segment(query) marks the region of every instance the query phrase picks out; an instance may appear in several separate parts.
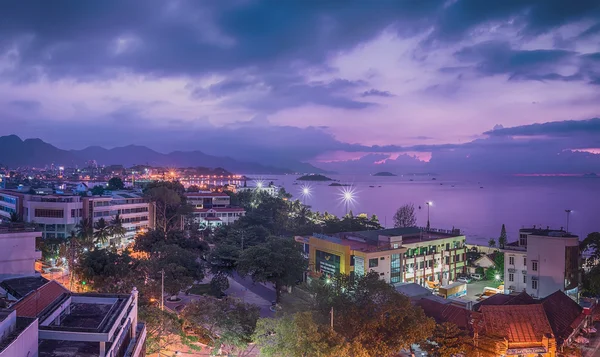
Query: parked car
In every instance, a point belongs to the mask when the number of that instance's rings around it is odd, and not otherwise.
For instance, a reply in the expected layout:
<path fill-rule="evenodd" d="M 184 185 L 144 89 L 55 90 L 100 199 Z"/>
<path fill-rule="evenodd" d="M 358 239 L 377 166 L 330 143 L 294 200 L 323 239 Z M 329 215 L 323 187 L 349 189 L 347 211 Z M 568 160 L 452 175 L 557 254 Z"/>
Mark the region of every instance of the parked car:
<path fill-rule="evenodd" d="M 468 277 L 464 276 L 465 277 L 461 277 L 456 280 L 459 282 L 460 282 L 468 284 L 472 282 L 472 279 Z"/>
<path fill-rule="evenodd" d="M 476 274 L 471 274 L 470 278 L 471 277 L 474 280 L 478 280 L 478 281 L 483 279 L 483 276 L 480 274 L 474 273 Z"/>

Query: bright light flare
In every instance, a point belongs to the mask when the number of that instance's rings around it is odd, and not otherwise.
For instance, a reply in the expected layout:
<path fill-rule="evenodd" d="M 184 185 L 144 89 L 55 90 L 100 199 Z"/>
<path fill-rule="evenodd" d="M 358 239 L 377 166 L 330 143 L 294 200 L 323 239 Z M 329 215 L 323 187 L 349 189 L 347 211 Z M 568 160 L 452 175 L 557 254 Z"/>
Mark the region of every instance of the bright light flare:
<path fill-rule="evenodd" d="M 495 275 L 495 280 L 500 280 L 500 275 L 498 274 Z"/>

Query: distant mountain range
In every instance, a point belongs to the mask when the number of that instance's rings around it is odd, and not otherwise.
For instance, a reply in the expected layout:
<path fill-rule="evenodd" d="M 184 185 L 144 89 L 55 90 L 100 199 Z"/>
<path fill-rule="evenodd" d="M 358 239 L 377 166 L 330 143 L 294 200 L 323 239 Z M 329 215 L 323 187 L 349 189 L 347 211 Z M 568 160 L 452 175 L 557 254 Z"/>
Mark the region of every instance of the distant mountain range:
<path fill-rule="evenodd" d="M 26 166 L 39 167 L 52 164 L 68 166 L 73 165 L 83 165 L 86 161 L 94 160 L 101 165 L 119 164 L 124 166 L 143 165 L 170 167 L 194 167 L 198 166 L 212 168 L 220 167 L 235 173 L 276 174 L 295 173 L 294 168 L 300 166 L 313 172 L 319 173 L 324 171 L 307 164 L 295 162 L 286 167 L 275 167 L 252 162 L 241 161 L 228 157 L 221 157 L 208 155 L 200 151 L 176 151 L 166 154 L 160 153 L 144 146 L 132 145 L 107 149 L 97 146 L 93 146 L 80 150 L 66 150 L 60 149 L 39 139 L 22 139 L 15 135 L 0 136 L 0 163 L 9 167 L 15 167 Z"/>

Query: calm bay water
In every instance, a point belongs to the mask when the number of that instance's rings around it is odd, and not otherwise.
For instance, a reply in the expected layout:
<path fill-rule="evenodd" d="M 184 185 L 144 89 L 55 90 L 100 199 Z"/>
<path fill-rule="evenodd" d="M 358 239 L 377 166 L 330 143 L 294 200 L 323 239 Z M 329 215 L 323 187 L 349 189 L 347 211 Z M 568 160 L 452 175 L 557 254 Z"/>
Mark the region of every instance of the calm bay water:
<path fill-rule="evenodd" d="M 309 186 L 312 194 L 304 200 L 315 210 L 343 216 L 346 208 L 341 198 L 342 189 L 353 189 L 354 202 L 349 205 L 354 214 L 362 213 L 375 214 L 386 227 L 393 227 L 393 215 L 398 207 L 407 203 L 414 203 L 417 213 L 418 224 L 425 227 L 427 219 L 427 201 L 433 202 L 430 211 L 431 226 L 444 229 L 459 228 L 466 234 L 468 242 L 486 244 L 488 239 L 499 237 L 502 223 L 506 225 L 509 241 L 517 240 L 519 227 L 535 225 L 557 229 L 566 225 L 566 209 L 572 209 L 568 230 L 584 238 L 589 232 L 600 231 L 600 178 L 582 177 L 529 177 L 515 176 L 459 177 L 440 175 L 433 181 L 431 176 L 401 176 L 391 177 L 328 175 L 341 183 L 351 184 L 351 187 L 329 187 L 330 182 L 318 182 L 296 181 L 297 175 L 267 176 L 260 178 L 265 181 L 273 180 L 277 186 L 282 186 L 296 198 L 302 199 L 302 187 Z"/>

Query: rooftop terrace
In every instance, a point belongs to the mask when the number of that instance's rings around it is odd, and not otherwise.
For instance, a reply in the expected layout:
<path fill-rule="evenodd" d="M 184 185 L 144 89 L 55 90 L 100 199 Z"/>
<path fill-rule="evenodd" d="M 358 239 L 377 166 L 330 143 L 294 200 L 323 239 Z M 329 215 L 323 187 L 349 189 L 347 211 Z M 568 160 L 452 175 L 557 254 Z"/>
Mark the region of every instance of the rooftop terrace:
<path fill-rule="evenodd" d="M 7 291 L 11 295 L 18 299 L 22 298 L 32 291 L 36 290 L 46 284 L 49 281 L 41 276 L 30 276 L 28 277 L 17 278 L 9 279 L 5 280 L 0 283 L 0 287 Z"/>

